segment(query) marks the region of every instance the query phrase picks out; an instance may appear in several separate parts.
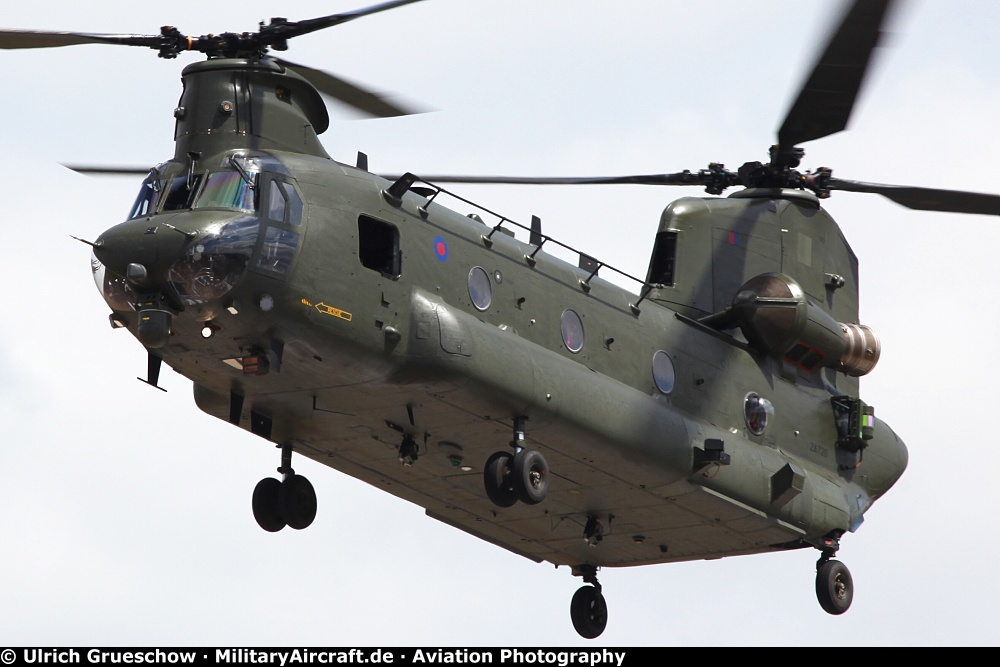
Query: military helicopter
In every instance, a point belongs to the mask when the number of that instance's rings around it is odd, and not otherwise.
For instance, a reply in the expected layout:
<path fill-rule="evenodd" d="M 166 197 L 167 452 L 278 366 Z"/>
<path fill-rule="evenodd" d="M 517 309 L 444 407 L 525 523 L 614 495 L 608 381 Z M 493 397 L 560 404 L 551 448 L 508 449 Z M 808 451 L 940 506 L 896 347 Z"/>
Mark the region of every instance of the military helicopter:
<path fill-rule="evenodd" d="M 112 308 L 112 324 L 132 331 L 150 350 L 146 381 L 155 386 L 162 361 L 193 380 L 199 407 L 283 447 L 283 482 L 264 480 L 255 493 L 255 516 L 264 529 L 308 526 L 316 504 L 308 482 L 290 470 L 293 451 L 369 481 L 396 480 L 398 494 L 426 507 L 429 514 L 534 559 L 569 565 L 587 582 L 572 604 L 574 624 L 583 636 L 598 636 L 607 614 L 596 576 L 597 567 L 673 561 L 812 546 L 821 550 L 817 591 L 823 606 L 841 614 L 853 594 L 848 571 L 832 559 L 839 539 L 902 472 L 906 449 L 858 398 L 857 379 L 877 361 L 878 338 L 857 322 L 856 262 L 817 199 L 828 188 L 887 193 L 913 206 L 996 215 L 996 196 L 923 189 L 895 189 L 835 179 L 827 172 L 796 174 L 794 145 L 815 137 L 793 124 L 769 162 L 730 172 L 719 164 L 700 171 L 622 181 L 748 188 L 729 199 L 684 198 L 665 210 L 648 274 L 629 292 L 602 280 L 613 269 L 586 255 L 576 266 L 558 262 L 545 252 L 559 241 L 526 224 L 527 243 L 507 234 L 518 224 L 482 209 L 475 219 L 437 203 L 452 193 L 435 185 L 459 178 L 405 175 L 389 181 L 328 159 L 303 126 L 322 127 L 322 105 L 289 65 L 262 56 L 260 44 L 215 54 L 205 38 L 209 60 L 186 69 L 175 158 L 151 171 L 129 221 L 93 241 L 99 285 Z M 283 39 L 319 24 L 271 22 L 255 39 Z M 349 218 L 348 235 L 324 243 L 319 231 Z M 234 77 L 245 77 L 245 98 L 222 99 Z M 863 509 L 843 506 L 847 490 L 860 494 Z M 273 90 L 256 114 L 256 87 Z M 140 38 L 159 48 L 178 35 Z M 351 18 L 409 3 L 385 3 Z"/>

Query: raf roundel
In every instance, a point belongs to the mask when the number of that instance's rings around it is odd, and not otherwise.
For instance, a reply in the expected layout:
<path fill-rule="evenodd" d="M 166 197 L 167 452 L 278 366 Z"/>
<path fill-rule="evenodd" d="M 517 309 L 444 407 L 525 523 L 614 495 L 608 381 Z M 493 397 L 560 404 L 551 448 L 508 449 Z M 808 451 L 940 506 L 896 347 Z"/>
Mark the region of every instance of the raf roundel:
<path fill-rule="evenodd" d="M 447 261 L 449 251 L 447 243 L 443 237 L 437 236 L 434 240 L 434 251 L 437 258 L 442 262 Z"/>

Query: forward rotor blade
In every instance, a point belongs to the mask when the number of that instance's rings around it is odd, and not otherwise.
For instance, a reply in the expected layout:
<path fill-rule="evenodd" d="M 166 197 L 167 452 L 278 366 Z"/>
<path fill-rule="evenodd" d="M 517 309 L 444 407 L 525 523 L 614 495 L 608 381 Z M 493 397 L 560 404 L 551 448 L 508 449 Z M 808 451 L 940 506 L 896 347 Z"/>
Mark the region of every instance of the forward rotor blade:
<path fill-rule="evenodd" d="M 78 173 L 93 175 L 138 175 L 145 176 L 150 173 L 150 167 L 106 167 L 64 164 L 63 166 Z"/>
<path fill-rule="evenodd" d="M 866 193 L 879 194 L 903 206 L 916 210 L 922 210 L 1000 216 L 1000 195 L 931 188 L 879 184 L 848 180 L 831 177 L 828 183 L 829 189 Z"/>
<path fill-rule="evenodd" d="M 372 92 L 327 72 L 272 57 L 278 63 L 297 73 L 308 81 L 320 92 L 334 99 L 344 103 L 374 117 L 385 118 L 417 114 L 424 111 L 413 107 L 408 107 L 394 101 L 390 101 L 390 97 Z"/>
<path fill-rule="evenodd" d="M 155 48 L 159 47 L 163 40 L 163 36 L 82 33 L 68 32 L 9 30 L 0 30 L 0 48 L 5 49 L 40 48 L 58 47 L 93 43 L 151 47 Z"/>
<path fill-rule="evenodd" d="M 365 8 L 318 18 L 286 23 L 275 27 L 274 34 L 282 38 L 287 39 L 344 23 L 351 20 L 416 2 L 422 0 L 393 0 Z"/>
<path fill-rule="evenodd" d="M 873 54 L 883 32 L 881 28 L 893 0 L 856 0 L 839 26 L 832 34 L 825 49 L 799 93 L 778 133 L 778 156 L 787 155 L 798 144 L 834 134 L 845 129 Z"/>

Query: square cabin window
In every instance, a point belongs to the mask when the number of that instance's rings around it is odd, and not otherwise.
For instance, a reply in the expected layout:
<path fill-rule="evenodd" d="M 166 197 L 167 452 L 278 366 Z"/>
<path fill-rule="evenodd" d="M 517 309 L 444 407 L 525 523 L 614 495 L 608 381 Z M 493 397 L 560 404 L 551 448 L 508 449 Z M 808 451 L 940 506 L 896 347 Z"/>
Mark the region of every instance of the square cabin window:
<path fill-rule="evenodd" d="M 359 241 L 359 258 L 363 266 L 394 279 L 401 275 L 401 251 L 399 245 L 399 232 L 395 226 L 368 216 L 362 215 L 358 219 Z"/>

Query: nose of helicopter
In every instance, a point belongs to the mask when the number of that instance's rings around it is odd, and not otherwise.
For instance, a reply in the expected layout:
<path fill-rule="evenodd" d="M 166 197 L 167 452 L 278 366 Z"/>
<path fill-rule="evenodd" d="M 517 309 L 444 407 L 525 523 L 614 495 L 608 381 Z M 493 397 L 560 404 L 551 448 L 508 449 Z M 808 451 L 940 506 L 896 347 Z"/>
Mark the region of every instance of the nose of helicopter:
<path fill-rule="evenodd" d="M 164 224 L 150 224 L 150 220 L 131 220 L 110 228 L 99 236 L 93 247 L 95 259 L 105 268 L 98 286 L 109 305 L 114 309 L 122 308 L 121 297 L 124 296 L 128 306 L 138 312 L 136 334 L 144 345 L 150 348 L 163 347 L 169 337 L 173 314 L 159 305 L 169 268 L 183 252 L 193 235 Z"/>
<path fill-rule="evenodd" d="M 198 320 L 210 319 L 215 305 L 220 304 L 242 274 L 256 239 L 257 222 L 251 217 L 212 211 L 186 211 L 124 222 L 104 231 L 93 244 L 95 281 L 108 305 L 119 314 L 135 311 L 138 315 L 135 333 L 143 344 L 151 348 L 161 347 L 167 342 L 173 317 L 191 307 L 190 315 Z"/>
<path fill-rule="evenodd" d="M 94 245 L 94 254 L 107 270 L 125 278 L 138 289 L 154 289 L 166 273 L 168 268 L 182 253 L 194 235 L 163 224 L 152 224 L 147 220 L 133 220 L 114 226 L 100 235 Z"/>

